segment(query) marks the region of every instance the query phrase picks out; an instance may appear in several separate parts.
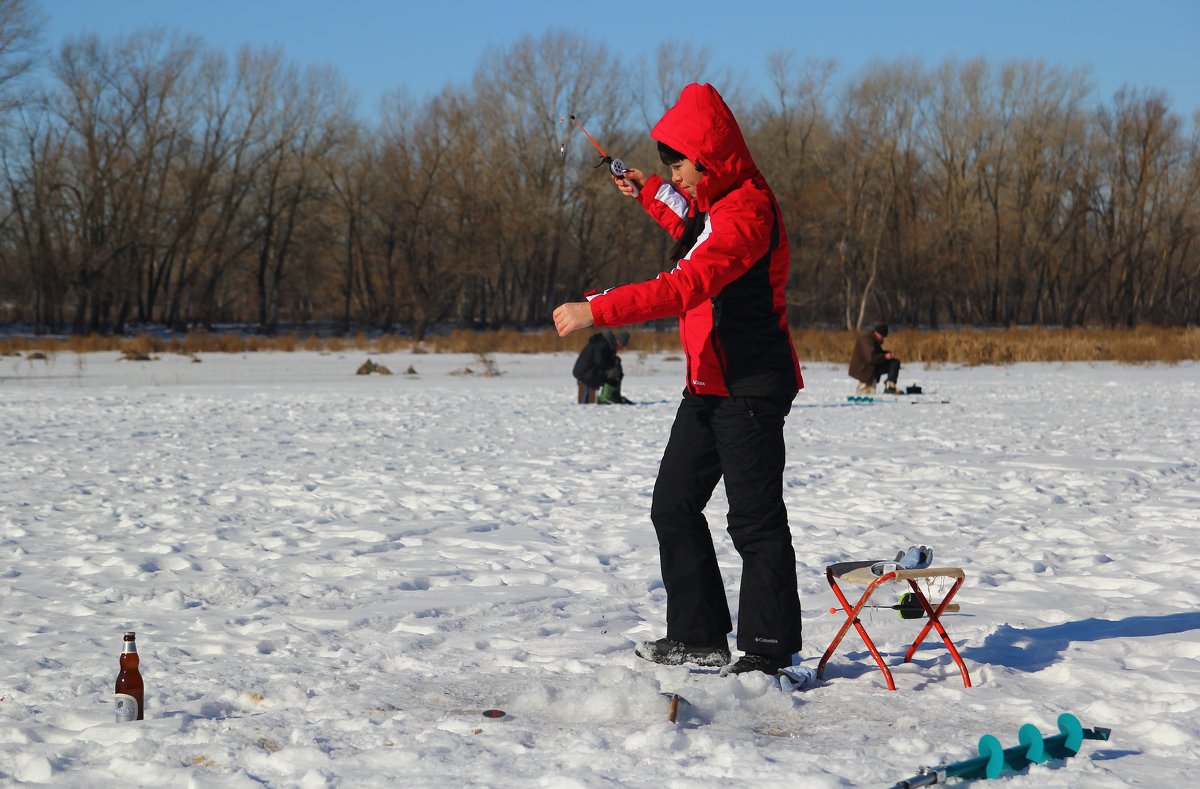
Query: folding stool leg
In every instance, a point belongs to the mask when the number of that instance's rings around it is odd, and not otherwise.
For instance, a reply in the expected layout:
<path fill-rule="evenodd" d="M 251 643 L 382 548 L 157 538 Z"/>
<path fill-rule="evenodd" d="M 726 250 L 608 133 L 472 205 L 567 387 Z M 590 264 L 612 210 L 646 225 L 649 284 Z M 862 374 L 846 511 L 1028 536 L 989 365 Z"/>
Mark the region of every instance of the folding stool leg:
<path fill-rule="evenodd" d="M 932 608 L 917 584 L 913 579 L 908 579 L 909 584 L 929 619 L 906 652 L 903 663 L 910 662 L 919 646 L 929 633 L 931 629 L 936 629 L 943 642 L 960 670 L 966 688 L 972 686 L 967 669 L 959 653 L 940 621 L 940 616 L 949 604 L 965 580 L 963 577 L 959 577 L 945 596 L 940 602 L 936 610 Z"/>
<path fill-rule="evenodd" d="M 859 613 L 866 604 L 877 587 L 882 583 L 895 577 L 894 573 L 885 574 L 871 583 L 853 608 L 836 582 L 831 571 L 827 569 L 827 579 L 832 589 L 842 606 L 847 618 L 818 663 L 817 678 L 823 678 L 826 664 L 848 631 L 850 626 L 853 625 L 866 645 L 884 676 L 889 690 L 896 690 L 892 675 L 866 630 L 858 618 Z"/>

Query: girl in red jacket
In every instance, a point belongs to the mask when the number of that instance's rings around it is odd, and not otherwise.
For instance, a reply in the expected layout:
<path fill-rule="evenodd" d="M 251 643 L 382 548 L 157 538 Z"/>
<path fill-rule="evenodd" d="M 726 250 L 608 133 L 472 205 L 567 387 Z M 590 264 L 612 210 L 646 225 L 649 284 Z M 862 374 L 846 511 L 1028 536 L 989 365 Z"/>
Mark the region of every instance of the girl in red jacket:
<path fill-rule="evenodd" d="M 657 663 L 726 666 L 722 673 L 761 671 L 772 674 L 789 664 L 801 645 L 801 619 L 792 542 L 783 499 L 784 421 L 802 381 L 784 310 L 790 250 L 777 201 L 753 161 L 734 116 L 712 85 L 690 84 L 652 130 L 664 164 L 671 168 L 671 183 L 633 168 L 615 183 L 624 194 L 638 199 L 649 214 L 677 240 L 672 253 L 673 269 L 647 281 L 619 286 L 557 308 L 553 317 L 560 337 L 590 326 L 613 327 L 677 315 L 687 364 L 686 386 L 659 469 L 651 507 L 667 598 L 667 633 L 664 639 L 637 644 L 635 654 Z M 743 563 L 736 644 L 745 654 L 731 666 L 727 637 L 733 626 L 704 508 L 722 476 L 729 502 L 728 531 Z"/>

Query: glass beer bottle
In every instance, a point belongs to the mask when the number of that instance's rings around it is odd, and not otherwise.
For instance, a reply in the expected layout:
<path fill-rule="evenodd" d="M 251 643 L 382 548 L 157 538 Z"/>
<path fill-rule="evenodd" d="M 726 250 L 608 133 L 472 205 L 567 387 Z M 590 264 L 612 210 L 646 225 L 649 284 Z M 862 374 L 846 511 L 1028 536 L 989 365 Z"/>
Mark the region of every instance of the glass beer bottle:
<path fill-rule="evenodd" d="M 143 720 L 144 710 L 144 690 L 143 681 L 139 671 L 139 661 L 134 632 L 125 632 L 123 640 L 123 648 L 119 660 L 120 670 L 115 683 L 115 706 L 117 723 L 137 720 Z"/>

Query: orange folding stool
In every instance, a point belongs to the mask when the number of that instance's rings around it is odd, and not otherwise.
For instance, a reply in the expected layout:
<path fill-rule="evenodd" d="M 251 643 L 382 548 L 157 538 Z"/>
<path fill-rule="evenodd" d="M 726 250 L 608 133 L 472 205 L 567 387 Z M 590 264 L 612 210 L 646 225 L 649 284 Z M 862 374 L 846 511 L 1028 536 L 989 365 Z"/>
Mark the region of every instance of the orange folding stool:
<path fill-rule="evenodd" d="M 828 661 L 852 625 L 858 632 L 883 673 L 889 690 L 896 690 L 891 673 L 859 618 L 860 611 L 867 606 L 872 595 L 882 585 L 906 580 L 928 620 L 906 652 L 903 663 L 910 662 L 919 646 L 932 629 L 936 629 L 959 669 L 965 686 L 972 687 L 969 674 L 958 651 L 941 623 L 940 618 L 965 580 L 965 572 L 959 567 L 932 567 L 920 569 L 897 569 L 876 577 L 870 570 L 877 561 L 853 561 L 834 564 L 826 568 L 827 579 L 847 618 L 818 663 L 817 677 L 822 678 Z M 918 586 L 917 579 L 954 578 L 954 583 L 935 609 Z M 866 585 L 866 589 L 856 603 L 851 604 L 838 583 Z"/>

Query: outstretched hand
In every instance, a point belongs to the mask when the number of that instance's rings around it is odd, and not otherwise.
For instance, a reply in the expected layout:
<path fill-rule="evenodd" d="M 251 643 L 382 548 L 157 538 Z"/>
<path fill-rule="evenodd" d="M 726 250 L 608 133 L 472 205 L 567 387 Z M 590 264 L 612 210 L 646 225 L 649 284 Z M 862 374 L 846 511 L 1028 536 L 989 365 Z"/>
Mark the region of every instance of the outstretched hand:
<path fill-rule="evenodd" d="M 564 337 L 577 330 L 590 327 L 594 325 L 590 304 L 586 302 L 564 303 L 555 309 L 553 315 L 556 330 L 560 337 Z"/>

